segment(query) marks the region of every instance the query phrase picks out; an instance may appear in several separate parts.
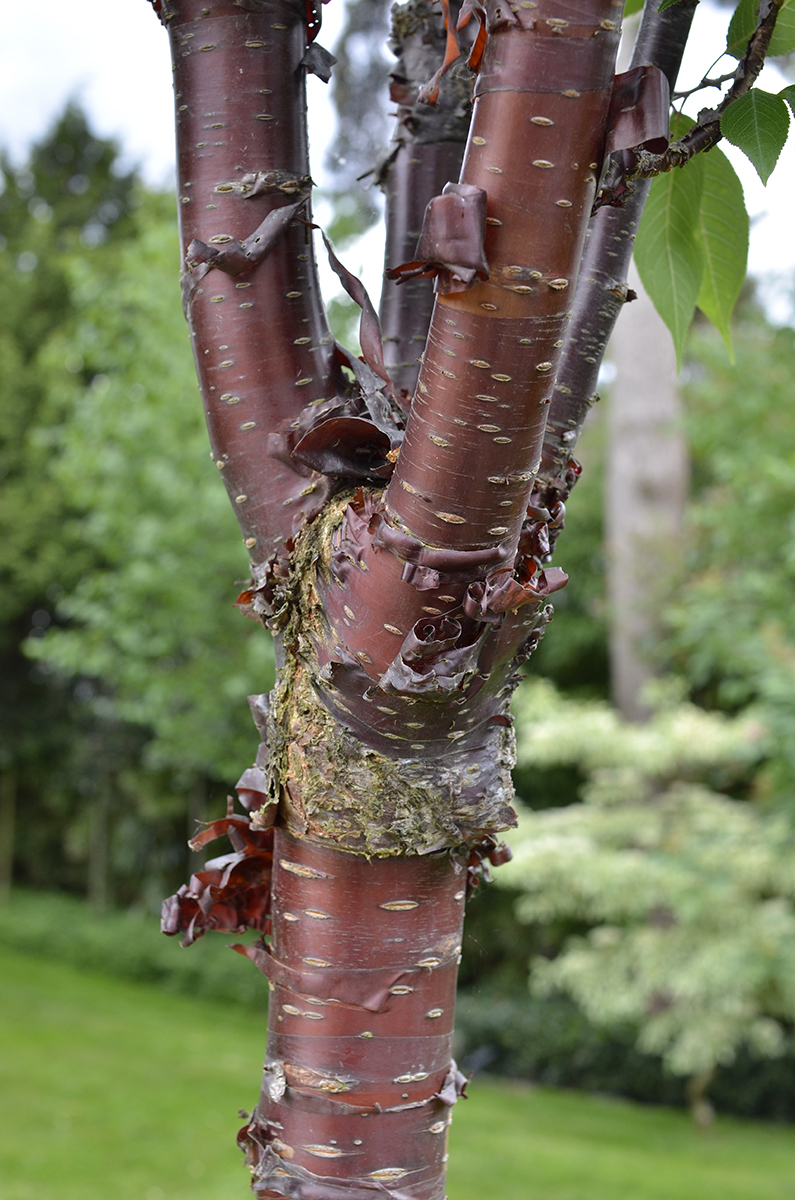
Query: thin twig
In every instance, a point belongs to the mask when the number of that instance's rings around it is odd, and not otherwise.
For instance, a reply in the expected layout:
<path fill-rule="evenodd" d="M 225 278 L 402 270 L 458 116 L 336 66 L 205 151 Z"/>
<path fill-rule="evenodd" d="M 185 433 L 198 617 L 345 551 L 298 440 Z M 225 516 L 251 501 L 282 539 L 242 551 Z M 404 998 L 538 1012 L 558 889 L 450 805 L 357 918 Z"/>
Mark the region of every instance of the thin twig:
<path fill-rule="evenodd" d="M 673 101 L 686 99 L 698 92 L 709 87 L 720 87 L 729 80 L 735 78 L 736 74 L 736 69 L 713 79 L 705 76 L 699 83 L 689 90 L 678 92 L 674 92 L 672 96 Z"/>
<path fill-rule="evenodd" d="M 683 165 L 697 153 L 710 149 L 722 139 L 720 116 L 728 107 L 750 91 L 763 67 L 778 15 L 785 0 L 760 0 L 757 25 L 748 43 L 745 55 L 729 78 L 735 81 L 717 108 L 701 110 L 697 121 L 680 140 L 671 143 L 663 154 L 654 154 L 642 149 L 622 152 L 622 156 L 614 155 L 612 166 L 605 175 L 594 209 L 609 206 L 622 206 L 633 190 L 631 181 L 651 178 Z"/>
<path fill-rule="evenodd" d="M 643 151 L 638 152 L 636 169 L 629 178 L 648 178 L 681 166 L 696 154 L 712 147 L 722 138 L 720 115 L 732 104 L 749 92 L 761 72 L 783 0 L 761 0 L 757 26 L 748 43 L 746 53 L 734 73 L 734 83 L 716 109 L 702 111 L 697 122 L 681 139 L 672 143 L 662 155 L 653 155 Z"/>

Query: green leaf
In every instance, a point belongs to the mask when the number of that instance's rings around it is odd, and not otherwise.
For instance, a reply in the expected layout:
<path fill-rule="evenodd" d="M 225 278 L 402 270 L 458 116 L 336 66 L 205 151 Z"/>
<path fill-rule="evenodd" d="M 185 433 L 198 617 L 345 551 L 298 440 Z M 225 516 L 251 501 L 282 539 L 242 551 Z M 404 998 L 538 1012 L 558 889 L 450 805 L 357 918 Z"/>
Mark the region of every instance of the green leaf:
<path fill-rule="evenodd" d="M 741 0 L 730 22 L 727 37 L 727 53 L 738 59 L 742 58 L 746 51 L 748 41 L 756 29 L 758 0 Z M 768 58 L 795 52 L 795 0 L 785 0 L 779 13 L 768 50 Z"/>
<path fill-rule="evenodd" d="M 704 156 L 699 154 L 684 167 L 659 176 L 653 180 L 636 240 L 634 257 L 643 284 L 661 317 L 671 332 L 680 366 L 686 336 L 701 289 L 704 268 L 700 232 L 700 203 L 705 179 Z M 692 122 L 680 116 L 674 136 L 681 136 Z"/>
<path fill-rule="evenodd" d="M 789 127 L 789 115 L 785 101 L 782 97 L 755 88 L 729 106 L 721 116 L 721 129 L 724 136 L 746 154 L 756 169 L 762 182 L 766 184 L 786 141 Z"/>
<path fill-rule="evenodd" d="M 697 305 L 720 331 L 733 362 L 733 354 L 729 323 L 732 311 L 746 274 L 749 232 L 749 222 L 742 186 L 730 162 L 719 149 L 713 149 L 704 158 L 704 178 L 699 211 L 699 227 L 704 269 Z"/>
<path fill-rule="evenodd" d="M 731 19 L 727 33 L 726 53 L 738 59 L 742 58 L 746 52 L 747 44 L 756 27 L 758 0 L 741 0 Z"/>
<path fill-rule="evenodd" d="M 778 95 L 787 102 L 795 117 L 795 83 L 784 88 Z"/>
<path fill-rule="evenodd" d="M 795 50 L 795 3 L 791 0 L 785 0 L 779 14 L 768 50 L 768 57 L 773 57 L 790 54 Z"/>

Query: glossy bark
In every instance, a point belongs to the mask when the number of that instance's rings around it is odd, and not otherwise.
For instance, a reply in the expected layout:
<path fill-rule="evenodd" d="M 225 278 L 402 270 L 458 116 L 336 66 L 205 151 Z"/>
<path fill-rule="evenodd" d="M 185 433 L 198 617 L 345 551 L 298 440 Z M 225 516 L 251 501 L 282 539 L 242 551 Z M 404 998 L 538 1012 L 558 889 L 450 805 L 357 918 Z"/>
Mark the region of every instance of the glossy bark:
<path fill-rule="evenodd" d="M 596 401 L 599 368 L 615 324 L 627 298 L 627 279 L 634 241 L 650 185 L 649 181 L 637 181 L 631 194 L 622 207 L 601 207 L 589 222 L 581 269 L 546 428 L 539 478 L 539 495 L 549 506 L 568 496 L 580 470 L 571 457 L 590 406 Z M 659 12 L 655 5 L 646 5 L 629 67 L 652 65 L 661 69 L 673 91 L 696 6 L 695 2 L 684 2 Z"/>
<path fill-rule="evenodd" d="M 398 58 L 391 76 L 391 98 L 398 104 L 397 123 L 391 151 L 379 173 L 386 200 L 386 228 L 385 265 L 388 269 L 413 260 L 427 205 L 447 184 L 458 179 L 470 122 L 471 108 L 471 82 L 460 73 L 444 80 L 436 106 L 428 106 L 419 101 L 420 88 L 430 79 L 444 57 L 446 37 L 442 13 L 424 0 L 414 0 L 394 8 L 390 47 Z M 401 284 L 384 279 L 380 309 L 386 363 L 405 408 L 415 392 L 421 355 L 425 345 L 434 302 L 434 280 L 417 277 Z"/>
<path fill-rule="evenodd" d="M 387 1195 L 396 1200 L 442 1200 L 448 1115 L 462 1084 L 449 1053 L 465 882 L 504 855 L 494 836 L 511 824 L 513 740 L 508 704 L 519 670 L 550 616 L 547 597 L 566 581 L 561 571 L 542 568 L 558 514 L 530 504 L 548 409 L 604 145 L 621 11 L 617 0 L 546 0 L 509 9 L 495 0 L 480 12 L 487 34 L 461 182 L 434 210 L 442 223 L 464 210 L 486 217 L 480 232 L 489 278 L 469 287 L 449 263 L 431 317 L 428 341 L 402 445 L 370 312 L 361 339 L 371 369 L 334 351 L 326 331 L 306 229 L 303 76 L 307 39 L 304 8 L 286 0 L 163 1 L 174 52 L 187 306 L 212 443 L 252 553 L 253 579 L 240 604 L 267 621 L 278 637 L 282 664 L 272 696 L 251 698 L 261 749 L 236 786 L 249 816 L 219 820 L 195 845 L 228 832 L 235 853 L 200 872 L 165 906 L 164 929 L 193 940 L 205 929 L 257 929 L 265 940 L 243 948 L 273 985 L 262 1096 L 240 1136 L 259 1195 L 321 1200 Z M 391 245 L 402 260 L 421 211 L 453 161 L 434 136 L 401 143 L 389 170 Z M 405 347 L 416 336 L 386 303 L 388 365 L 411 372 Z M 300 434 L 312 431 L 299 463 L 289 455 Z M 439 121 L 411 111 L 415 134 Z M 392 448 L 380 464 L 373 448 L 380 436 Z M 310 472 L 307 447 L 330 477 Z M 357 379 L 342 379 L 343 360 Z"/>
<path fill-rule="evenodd" d="M 213 458 L 222 475 L 254 564 L 265 562 L 321 507 L 329 491 L 327 482 L 289 458 L 303 410 L 336 395 L 342 386 L 319 290 L 308 222 L 308 198 L 261 264 L 232 276 L 213 266 L 203 275 L 200 262 L 190 266 L 189 248 L 195 240 L 218 250 L 251 237 L 267 216 L 308 191 L 309 170 L 305 113 L 306 10 L 303 3 L 202 3 L 197 0 L 162 5 L 172 47 L 176 114 L 180 235 L 184 259 L 184 295 Z"/>

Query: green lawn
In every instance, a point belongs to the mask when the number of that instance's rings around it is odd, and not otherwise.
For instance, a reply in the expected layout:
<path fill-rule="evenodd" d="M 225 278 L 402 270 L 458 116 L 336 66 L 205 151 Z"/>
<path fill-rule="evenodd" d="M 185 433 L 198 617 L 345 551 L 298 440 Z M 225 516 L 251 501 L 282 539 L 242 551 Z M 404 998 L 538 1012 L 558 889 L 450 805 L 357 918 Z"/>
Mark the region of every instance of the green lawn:
<path fill-rule="evenodd" d="M 185 1200 L 230 1200 L 248 1195 L 247 1179 L 234 1143 L 238 1109 L 255 1103 L 265 1036 L 264 1020 L 237 1006 L 224 1007 L 0 949 L 0 1198 L 9 1200 Z M 476 1083 L 470 1101 L 457 1105 L 451 1143 L 449 1198 L 457 1200 L 795 1200 L 795 1130 L 722 1118 L 710 1135 L 698 1134 L 684 1114 L 566 1092 Z"/>

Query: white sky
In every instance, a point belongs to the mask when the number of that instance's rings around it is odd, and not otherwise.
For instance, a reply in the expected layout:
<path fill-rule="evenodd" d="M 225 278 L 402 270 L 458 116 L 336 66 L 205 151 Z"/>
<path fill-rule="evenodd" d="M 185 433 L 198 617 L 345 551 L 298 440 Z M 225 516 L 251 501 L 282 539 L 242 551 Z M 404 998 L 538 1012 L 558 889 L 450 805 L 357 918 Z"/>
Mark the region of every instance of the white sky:
<path fill-rule="evenodd" d="M 37 0 L 33 3 L 6 3 L 3 10 L 3 36 L 0 48 L 0 144 L 17 160 L 22 158 L 29 143 L 43 134 L 71 96 L 83 102 L 98 133 L 119 139 L 127 162 L 139 164 L 148 183 L 171 186 L 174 158 L 172 123 L 171 72 L 167 37 L 146 0 Z M 792 235 L 792 198 L 795 194 L 795 135 L 791 134 L 775 173 L 765 189 L 743 155 L 723 143 L 743 182 L 752 223 L 750 269 L 756 276 L 775 274 L 788 281 L 779 290 L 789 289 L 795 270 L 795 239 Z M 699 5 L 680 84 L 683 88 L 699 81 L 722 44 L 730 9 L 717 10 L 706 2 Z M 325 86 L 312 77 L 310 81 L 310 131 L 313 154 L 313 176 L 322 183 L 323 145 L 333 133 L 333 120 Z M 378 292 L 382 251 L 375 232 L 346 254 L 347 263 L 353 270 L 364 268 L 365 282 L 374 294 Z M 335 0 L 324 8 L 324 28 L 319 41 L 331 47 L 341 22 L 341 0 Z M 774 66 L 767 66 L 760 86 L 776 93 L 788 82 Z M 770 280 L 765 286 L 773 314 L 782 319 L 788 310 L 783 300 L 775 301 L 776 288 Z M 714 103 L 717 92 L 709 91 L 695 105 Z"/>

